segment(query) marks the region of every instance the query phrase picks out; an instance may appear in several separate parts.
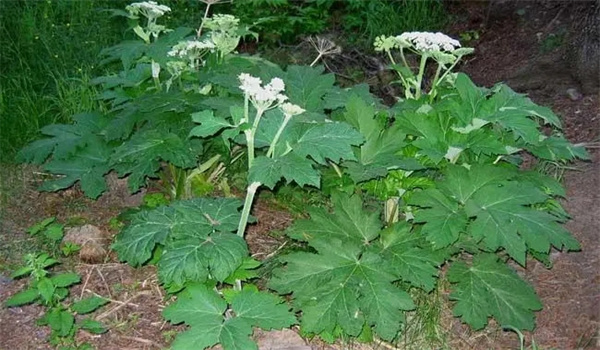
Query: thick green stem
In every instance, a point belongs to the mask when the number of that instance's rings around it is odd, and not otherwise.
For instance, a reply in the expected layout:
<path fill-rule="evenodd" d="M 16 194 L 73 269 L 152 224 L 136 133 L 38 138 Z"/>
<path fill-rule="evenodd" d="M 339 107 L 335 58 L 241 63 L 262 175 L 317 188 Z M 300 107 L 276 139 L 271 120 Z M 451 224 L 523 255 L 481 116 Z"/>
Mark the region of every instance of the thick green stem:
<path fill-rule="evenodd" d="M 432 102 L 436 95 L 436 87 L 439 75 L 441 71 L 442 67 L 442 65 L 438 63 L 438 67 L 436 70 L 436 72 L 433 80 L 431 89 L 429 93 L 430 97 L 430 103 Z"/>
<path fill-rule="evenodd" d="M 246 138 L 247 144 L 248 163 L 248 167 L 249 169 L 252 165 L 253 161 L 255 157 L 254 146 L 254 136 L 252 131 L 251 129 L 245 131 Z"/>
<path fill-rule="evenodd" d="M 248 186 L 245 200 L 238 228 L 237 235 L 244 238 L 245 229 L 246 229 L 250 212 L 256 191 L 260 187 L 261 183 L 259 182 L 253 182 Z"/>
<path fill-rule="evenodd" d="M 271 143 L 266 155 L 268 157 L 272 157 L 274 153 L 275 147 L 281 135 L 287 124 L 291 118 L 291 116 L 287 115 L 285 115 L 284 120 L 278 130 L 274 138 Z"/>
<path fill-rule="evenodd" d="M 257 131 L 260 120 L 264 111 L 259 109 L 256 114 L 255 119 L 251 128 L 251 129 L 245 131 L 246 138 L 248 150 L 248 168 L 250 169 L 251 166 L 255 157 L 254 143 L 254 139 L 256 131 Z"/>
<path fill-rule="evenodd" d="M 384 219 L 388 225 L 398 222 L 399 217 L 398 213 L 399 199 L 399 197 L 391 197 L 385 201 L 384 207 L 385 211 Z"/>
<path fill-rule="evenodd" d="M 421 87 L 424 73 L 426 64 L 428 57 L 426 54 L 423 54 L 421 58 L 420 66 L 419 68 L 419 72 L 417 78 L 416 87 L 415 85 L 416 91 L 415 96 L 418 100 L 421 96 Z"/>

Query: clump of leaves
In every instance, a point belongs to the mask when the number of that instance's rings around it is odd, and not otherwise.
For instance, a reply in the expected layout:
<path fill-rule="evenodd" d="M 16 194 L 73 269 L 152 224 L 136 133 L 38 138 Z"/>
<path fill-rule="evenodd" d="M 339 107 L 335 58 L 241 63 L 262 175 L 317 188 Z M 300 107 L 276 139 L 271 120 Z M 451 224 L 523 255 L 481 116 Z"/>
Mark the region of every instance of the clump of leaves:
<path fill-rule="evenodd" d="M 222 295 L 204 284 L 192 284 L 183 292 L 178 294 L 178 300 L 167 307 L 163 313 L 166 319 L 175 324 L 183 322 L 190 326 L 189 330 L 178 335 L 172 345 L 172 349 L 179 350 L 198 348 L 204 349 L 220 343 L 225 350 L 244 349 L 252 350 L 258 348 L 256 344 L 251 338 L 254 326 L 266 330 L 286 328 L 296 323 L 296 319 L 282 299 L 272 294 L 258 291 L 255 286 L 246 285 L 242 291 L 224 290 Z"/>
<path fill-rule="evenodd" d="M 40 235 L 52 242 L 57 243 L 61 241 L 64 235 L 64 225 L 55 222 L 57 217 L 49 217 L 35 224 L 27 229 L 27 233 L 33 236 Z"/>
<path fill-rule="evenodd" d="M 422 237 L 412 235 L 408 224 L 399 224 L 383 229 L 378 213 L 365 212 L 359 196 L 338 195 L 333 198 L 334 210 L 332 214 L 321 208 L 309 208 L 310 219 L 297 221 L 288 232 L 291 237 L 306 242 L 315 249 L 316 253 L 303 252 L 293 253 L 282 258 L 287 267 L 275 271 L 269 286 L 282 294 L 292 293 L 294 307 L 302 311 L 301 324 L 303 332 L 329 337 L 339 334 L 358 336 L 367 328 L 373 328 L 376 335 L 385 340 L 392 341 L 401 328 L 404 319 L 402 311 L 413 310 L 414 304 L 407 292 L 398 287 L 397 282 L 403 281 L 429 291 L 433 288 L 438 267 L 444 260 L 443 252 L 434 252 L 430 244 Z"/>
<path fill-rule="evenodd" d="M 47 326 L 51 328 L 50 342 L 54 345 L 62 345 L 61 349 L 79 349 L 90 348 L 89 345 L 75 343 L 75 336 L 78 330 L 82 329 L 95 334 L 100 334 L 107 331 L 105 326 L 89 317 L 76 318 L 76 315 L 86 315 L 106 304 L 109 300 L 96 296 L 89 297 L 68 304 L 64 302 L 69 293 L 69 287 L 80 282 L 80 276 L 72 272 L 54 274 L 47 269 L 60 262 L 44 253 L 39 254 L 29 254 L 25 256 L 25 266 L 12 273 L 11 278 L 19 278 L 30 275 L 30 283 L 26 289 L 12 296 L 3 303 L 8 307 L 16 307 L 27 304 L 37 303 L 47 308 L 45 314 L 36 323 L 41 326 Z"/>

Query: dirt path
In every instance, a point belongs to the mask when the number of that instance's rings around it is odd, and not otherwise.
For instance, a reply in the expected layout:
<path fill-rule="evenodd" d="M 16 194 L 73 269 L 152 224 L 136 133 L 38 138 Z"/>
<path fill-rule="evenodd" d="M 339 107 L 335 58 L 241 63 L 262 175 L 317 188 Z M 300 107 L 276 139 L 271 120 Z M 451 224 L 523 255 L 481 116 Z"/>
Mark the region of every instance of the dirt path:
<path fill-rule="evenodd" d="M 490 86 L 497 82 L 505 82 L 518 92 L 526 93 L 538 104 L 551 107 L 563 120 L 566 136 L 574 143 L 598 143 L 600 132 L 600 116 L 598 100 L 598 92 L 585 94 L 583 83 L 571 69 L 568 41 L 579 33 L 564 32 L 577 26 L 582 17 L 577 17 L 578 10 L 569 9 L 570 3 L 525 1 L 517 2 L 496 1 L 501 9 L 482 5 L 478 3 L 468 4 L 462 8 L 471 20 L 455 27 L 455 35 L 476 28 L 481 28 L 481 39 L 473 44 L 477 53 L 463 68 L 479 85 Z M 562 203 L 573 218 L 566 226 L 581 243 L 583 251 L 572 253 L 553 253 L 554 268 L 547 270 L 540 264 L 530 264 L 524 275 L 533 284 L 544 305 L 544 309 L 537 314 L 537 327 L 532 336 L 543 349 L 600 349 L 600 149 L 590 149 L 592 161 L 575 163 L 576 170 L 565 173 L 564 181 L 567 191 L 567 199 Z M 505 333 L 494 339 L 487 339 L 472 347 L 477 349 L 488 348 L 507 349 L 516 346 L 514 333 Z M 557 36 L 562 36 L 562 43 L 553 48 L 549 46 Z M 579 7 L 592 9 L 593 2 L 579 2 Z"/>

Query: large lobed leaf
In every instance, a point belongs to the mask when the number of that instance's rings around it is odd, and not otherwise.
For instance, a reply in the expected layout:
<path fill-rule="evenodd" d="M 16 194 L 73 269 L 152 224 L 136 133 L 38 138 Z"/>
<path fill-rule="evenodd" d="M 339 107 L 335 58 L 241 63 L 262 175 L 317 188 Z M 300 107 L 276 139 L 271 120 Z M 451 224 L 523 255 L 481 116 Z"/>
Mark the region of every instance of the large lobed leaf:
<path fill-rule="evenodd" d="M 52 155 L 54 159 L 67 159 L 72 155 L 80 148 L 84 147 L 94 140 L 101 132 L 108 122 L 107 118 L 98 113 L 84 113 L 73 116 L 74 124 L 69 125 L 61 124 L 54 124 L 45 126 L 41 130 L 42 134 L 51 138 L 45 138 L 32 142 L 20 151 L 17 157 L 18 161 L 29 162 L 36 164 L 42 164 Z"/>
<path fill-rule="evenodd" d="M 215 291 L 204 285 L 194 284 L 189 286 L 178 295 L 178 300 L 167 307 L 163 312 L 165 318 L 175 324 L 184 323 L 190 326 L 189 330 L 178 335 L 172 345 L 173 350 L 204 349 L 220 343 L 225 350 L 245 350 L 258 349 L 250 337 L 252 333 L 252 327 L 259 327 L 266 330 L 283 328 L 288 327 L 296 323 L 296 319 L 279 297 L 265 292 L 259 292 L 255 288 L 247 287 L 233 296 L 231 302 L 231 309 L 235 316 L 227 319 L 223 317 L 228 305 Z"/>
<path fill-rule="evenodd" d="M 313 112 L 321 112 L 324 105 L 323 98 L 335 84 L 335 76 L 332 74 L 322 74 L 324 70 L 323 66 L 315 67 L 293 65 L 288 67 L 285 77 L 286 87 L 286 92 L 291 102 L 298 105 L 308 111 Z"/>
<path fill-rule="evenodd" d="M 350 160 L 355 159 L 352 149 L 352 145 L 360 145 L 363 141 L 362 136 L 348 124 L 339 122 L 306 122 L 292 121 L 286 128 L 277 146 L 272 158 L 261 156 L 257 157 L 249 171 L 249 182 L 259 182 L 270 188 L 274 187 L 282 178 L 289 182 L 293 181 L 302 186 L 305 185 L 320 186 L 320 175 L 314 168 L 314 163 L 326 164 L 328 160 L 338 163 L 342 160 Z M 258 133 L 257 145 L 268 145 L 275 134 L 280 124 L 270 122 L 265 120 L 261 125 L 262 130 Z"/>
<path fill-rule="evenodd" d="M 368 104 L 361 98 L 353 94 L 348 100 L 344 117 L 346 121 L 359 131 L 366 140 L 357 150 L 357 158 L 356 162 L 344 162 L 349 174 L 355 182 L 362 182 L 386 175 L 389 169 L 398 168 L 402 162 L 402 157 L 398 154 L 405 145 L 404 141 L 406 134 L 400 129 L 399 125 L 387 126 L 385 120 L 378 120 L 376 114 L 374 103 Z"/>
<path fill-rule="evenodd" d="M 160 280 L 166 284 L 182 285 L 190 280 L 204 282 L 209 276 L 219 281 L 223 281 L 241 265 L 248 252 L 245 240 L 231 232 L 236 230 L 240 217 L 238 209 L 242 204 L 236 199 L 215 199 L 199 198 L 193 200 L 176 202 L 170 205 L 143 211 L 132 216 L 130 224 L 118 235 L 113 247 L 122 261 L 126 261 L 134 266 L 141 265 L 150 259 L 157 244 L 163 245 L 164 249 L 158 263 Z"/>
<path fill-rule="evenodd" d="M 469 265 L 462 262 L 454 262 L 448 271 L 447 277 L 453 285 L 450 297 L 456 304 L 453 309 L 453 314 L 475 329 L 481 329 L 487 325 L 489 317 L 494 317 L 501 326 L 512 326 L 518 329 L 533 330 L 535 319 L 533 311 L 541 310 L 542 306 L 532 287 L 525 282 L 509 267 L 498 261 L 497 255 L 489 254 L 481 254 L 474 257 L 473 262 Z"/>
<path fill-rule="evenodd" d="M 155 173 L 160 167 L 160 161 L 166 161 L 180 168 L 190 168 L 196 165 L 196 154 L 192 145 L 186 140 L 173 133 L 164 133 L 157 130 L 150 130 L 134 134 L 130 139 L 117 148 L 111 156 L 110 165 L 116 169 L 120 176 L 129 175 L 128 183 L 130 191 L 134 192 L 144 185 L 146 177 L 156 177 Z"/>
<path fill-rule="evenodd" d="M 525 266 L 527 249 L 542 253 L 548 253 L 551 245 L 559 249 L 578 250 L 580 244 L 563 228 L 558 224 L 561 219 L 536 207 L 549 200 L 550 196 L 543 191 L 548 181 L 539 181 L 527 174 L 521 178 L 519 172 L 511 168 L 489 165 L 472 165 L 470 170 L 457 166 L 450 166 L 445 172 L 445 179 L 439 183 L 438 189 L 429 189 L 411 196 L 410 203 L 423 208 L 415 213 L 415 222 L 424 223 L 423 230 L 429 240 L 439 248 L 447 246 L 458 240 L 461 233 L 466 233 L 484 244 L 487 249 L 494 251 L 502 248 L 516 261 Z"/>
<path fill-rule="evenodd" d="M 415 236 L 404 223 L 382 232 L 377 213 L 366 213 L 358 196 L 340 195 L 333 199 L 334 211 L 329 213 L 322 209 L 310 209 L 310 220 L 299 220 L 288 232 L 292 237 L 305 241 L 315 249 L 316 253 L 298 252 L 282 257 L 285 267 L 275 270 L 274 277 L 270 282 L 270 287 L 282 294 L 292 293 L 294 306 L 302 312 L 301 325 L 304 332 L 316 334 L 331 334 L 340 327 L 346 335 L 358 336 L 365 326 L 370 327 L 384 340 L 395 339 L 403 321 L 403 311 L 412 309 L 414 305 L 409 295 L 395 284 L 399 281 L 405 281 L 425 290 L 431 290 L 437 275 L 436 267 L 445 259 L 431 250 L 431 246 L 419 236 Z"/>

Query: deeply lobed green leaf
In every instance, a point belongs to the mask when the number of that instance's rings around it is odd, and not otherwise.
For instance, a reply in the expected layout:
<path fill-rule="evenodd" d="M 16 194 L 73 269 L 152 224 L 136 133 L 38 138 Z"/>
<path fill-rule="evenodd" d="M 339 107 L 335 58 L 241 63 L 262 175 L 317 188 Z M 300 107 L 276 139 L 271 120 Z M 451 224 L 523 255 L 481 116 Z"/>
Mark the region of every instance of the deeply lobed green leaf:
<path fill-rule="evenodd" d="M 518 329 L 533 330 L 535 317 L 533 312 L 541 309 L 542 305 L 533 288 L 525 282 L 510 268 L 503 263 L 499 262 L 497 257 L 492 254 L 481 254 L 474 257 L 472 264 L 468 265 L 462 262 L 454 262 L 448 271 L 447 277 L 453 285 L 453 289 L 450 298 L 457 301 L 452 313 L 475 329 L 480 329 L 487 325 L 489 317 L 494 317 L 501 326 L 512 326 Z"/>

